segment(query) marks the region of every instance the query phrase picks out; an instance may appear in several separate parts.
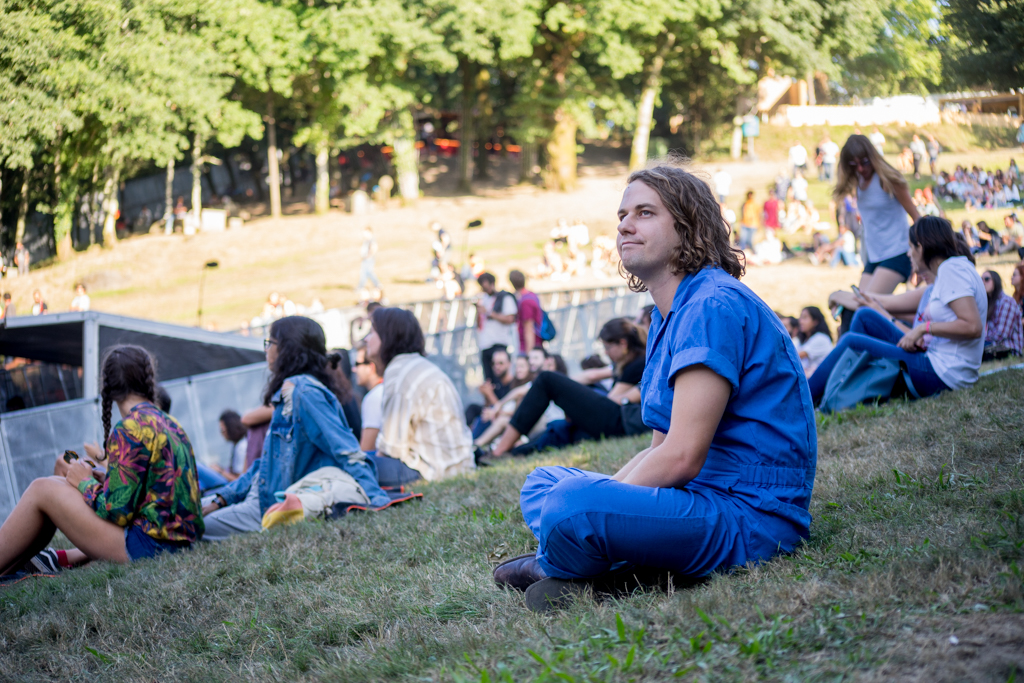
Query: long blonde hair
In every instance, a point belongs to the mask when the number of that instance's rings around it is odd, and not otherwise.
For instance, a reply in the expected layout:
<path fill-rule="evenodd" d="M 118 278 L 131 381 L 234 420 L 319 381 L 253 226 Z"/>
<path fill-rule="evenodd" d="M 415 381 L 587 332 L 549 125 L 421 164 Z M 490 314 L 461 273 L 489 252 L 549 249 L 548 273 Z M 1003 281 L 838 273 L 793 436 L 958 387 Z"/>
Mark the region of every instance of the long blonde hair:
<path fill-rule="evenodd" d="M 902 173 L 885 161 L 874 146 L 866 136 L 858 134 L 850 135 L 840 152 L 837 184 L 833 192 L 833 197 L 838 201 L 842 199 L 847 195 L 856 193 L 858 178 L 856 169 L 849 164 L 856 159 L 868 158 L 873 168 L 874 173 L 878 175 L 881 186 L 885 192 L 894 197 L 899 188 L 907 189 L 907 182 Z"/>

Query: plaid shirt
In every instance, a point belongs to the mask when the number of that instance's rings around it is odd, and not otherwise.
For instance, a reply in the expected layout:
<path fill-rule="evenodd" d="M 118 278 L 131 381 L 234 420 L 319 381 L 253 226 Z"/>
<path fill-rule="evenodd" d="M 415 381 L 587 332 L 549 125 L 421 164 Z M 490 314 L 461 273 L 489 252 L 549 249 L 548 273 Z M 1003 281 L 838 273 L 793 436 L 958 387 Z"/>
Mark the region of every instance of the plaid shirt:
<path fill-rule="evenodd" d="M 986 323 L 985 334 L 985 345 L 1001 344 L 1010 349 L 1017 355 L 1021 355 L 1024 350 L 1024 325 L 1022 325 L 1022 312 L 1015 300 L 1004 292 L 997 299 L 992 316 Z"/>

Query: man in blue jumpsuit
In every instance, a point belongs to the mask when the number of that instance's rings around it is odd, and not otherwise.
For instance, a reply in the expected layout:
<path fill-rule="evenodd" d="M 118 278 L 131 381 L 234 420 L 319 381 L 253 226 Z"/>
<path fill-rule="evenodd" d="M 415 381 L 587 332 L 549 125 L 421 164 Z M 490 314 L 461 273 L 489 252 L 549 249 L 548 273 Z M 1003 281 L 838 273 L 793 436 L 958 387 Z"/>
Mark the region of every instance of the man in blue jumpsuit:
<path fill-rule="evenodd" d="M 707 184 L 678 167 L 665 165 L 632 174 L 619 210 L 618 250 L 634 291 L 649 290 L 655 303 L 641 388 L 643 421 L 654 430 L 652 443 L 613 476 L 564 467 L 540 467 L 529 475 L 520 496 L 525 521 L 540 543 L 536 553 L 515 558 L 494 569 L 497 584 L 523 589 L 530 609 L 545 610 L 577 592 L 587 582 L 624 568 L 660 568 L 691 578 L 767 560 L 777 553 L 791 551 L 808 535 L 811 518 L 808 512 L 816 465 L 816 435 L 812 401 L 796 350 L 774 312 L 739 280 L 744 267 L 729 242 L 728 228 Z"/>

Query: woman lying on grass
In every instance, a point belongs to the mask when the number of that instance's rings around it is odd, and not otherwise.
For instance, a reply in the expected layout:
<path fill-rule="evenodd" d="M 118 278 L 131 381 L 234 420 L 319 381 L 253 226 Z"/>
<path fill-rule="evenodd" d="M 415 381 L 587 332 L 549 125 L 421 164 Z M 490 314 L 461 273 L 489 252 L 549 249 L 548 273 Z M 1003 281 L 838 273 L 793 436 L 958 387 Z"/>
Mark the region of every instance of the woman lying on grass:
<path fill-rule="evenodd" d="M 497 584 L 526 590 L 527 606 L 539 612 L 559 603 L 592 581 L 643 568 L 665 569 L 687 577 L 700 577 L 793 550 L 807 534 L 811 519 L 808 511 L 816 465 L 816 433 L 812 404 L 800 360 L 776 314 L 738 280 L 744 271 L 717 203 L 706 183 L 680 168 L 664 165 L 631 174 L 619 211 L 618 250 L 632 290 L 649 290 L 656 305 L 647 344 L 647 363 L 641 387 L 643 421 L 654 430 L 652 443 L 613 476 L 564 467 L 541 467 L 529 475 L 520 496 L 525 521 L 540 543 L 536 553 L 513 559 L 494 570 Z"/>
<path fill-rule="evenodd" d="M 824 359 L 808 381 L 813 399 L 818 402 L 824 394 L 830 373 L 846 349 L 868 352 L 872 357 L 893 359 L 905 363 L 917 394 L 925 397 L 945 390 L 963 388 L 976 383 L 984 349 L 984 324 L 987 312 L 987 295 L 982 280 L 968 256 L 963 255 L 948 220 L 926 215 L 910 228 L 908 254 L 915 270 L 927 281 L 935 283 L 921 293 L 917 290 L 896 296 L 862 295 L 848 333 L 842 336 L 833 351 Z M 893 316 L 918 310 L 913 328 L 901 323 Z M 833 300 L 842 303 L 844 298 L 833 294 Z"/>
<path fill-rule="evenodd" d="M 205 540 L 222 540 L 232 535 L 260 530 L 263 514 L 276 502 L 275 495 L 313 471 L 328 466 L 338 467 L 351 475 L 367 494 L 373 507 L 385 506 L 391 500 L 378 484 L 376 470 L 360 450 L 359 443 L 346 421 L 332 374 L 327 371 L 328 365 L 338 361 L 327 357 L 324 332 L 318 323 L 306 317 L 290 316 L 275 321 L 265 342 L 266 358 L 271 374 L 264 396 L 265 403 L 273 407 L 273 414 L 260 459 L 256 460 L 243 475 L 203 501 L 206 524 Z"/>
<path fill-rule="evenodd" d="M 101 389 L 103 426 L 108 467 L 103 483 L 96 480 L 91 466 L 80 460 L 67 464 L 58 459 L 57 475 L 34 480 L 0 529 L 0 574 L 15 573 L 28 563 L 27 571 L 52 573 L 94 559 L 125 563 L 187 548 L 202 535 L 204 527 L 192 445 L 178 421 L 156 408 L 156 373 L 154 361 L 143 347 L 125 345 L 112 348 L 103 359 Z M 66 551 L 44 550 L 58 528 L 77 548 Z M 112 403 L 116 403 L 122 418 L 110 432 Z"/>

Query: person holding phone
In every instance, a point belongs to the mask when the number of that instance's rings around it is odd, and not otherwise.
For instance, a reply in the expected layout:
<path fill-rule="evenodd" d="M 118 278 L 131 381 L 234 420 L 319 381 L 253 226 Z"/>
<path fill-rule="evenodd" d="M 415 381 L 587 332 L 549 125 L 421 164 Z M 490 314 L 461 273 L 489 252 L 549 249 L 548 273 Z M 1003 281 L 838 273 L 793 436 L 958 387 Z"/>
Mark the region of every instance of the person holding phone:
<path fill-rule="evenodd" d="M 104 448 L 108 462 L 107 476 L 101 482 L 94 477 L 92 465 L 84 460 L 58 458 L 59 475 L 34 480 L 0 529 L 0 575 L 15 573 L 25 567 L 28 571 L 50 573 L 91 560 L 126 563 L 188 548 L 203 535 L 204 527 L 194 453 L 189 439 L 179 423 L 156 406 L 156 366 L 149 352 L 138 346 L 120 345 L 108 350 L 101 364 L 101 390 Z M 67 551 L 45 548 L 58 529 L 77 547 Z M 111 430 L 111 408 L 115 402 L 122 418 Z"/>
<path fill-rule="evenodd" d="M 909 229 L 909 256 L 916 271 L 928 280 L 934 277 L 934 285 L 896 296 L 886 296 L 862 292 L 853 296 L 860 307 L 854 314 L 849 333 L 845 334 L 808 380 L 812 396 L 817 404 L 824 393 L 830 373 L 845 350 L 866 351 L 874 357 L 893 359 L 905 363 L 918 396 L 927 396 L 947 390 L 964 388 L 976 382 L 984 350 L 984 323 L 987 313 L 988 300 L 984 285 L 973 264 L 961 251 L 948 220 L 926 215 Z M 895 316 L 915 314 L 914 325 L 909 325 Z M 838 292 L 830 297 L 830 303 L 844 303 Z"/>

